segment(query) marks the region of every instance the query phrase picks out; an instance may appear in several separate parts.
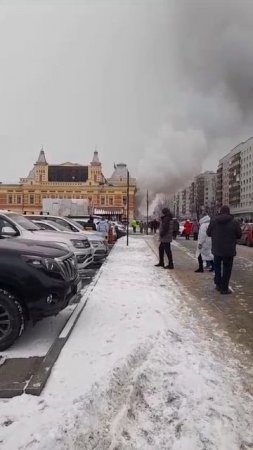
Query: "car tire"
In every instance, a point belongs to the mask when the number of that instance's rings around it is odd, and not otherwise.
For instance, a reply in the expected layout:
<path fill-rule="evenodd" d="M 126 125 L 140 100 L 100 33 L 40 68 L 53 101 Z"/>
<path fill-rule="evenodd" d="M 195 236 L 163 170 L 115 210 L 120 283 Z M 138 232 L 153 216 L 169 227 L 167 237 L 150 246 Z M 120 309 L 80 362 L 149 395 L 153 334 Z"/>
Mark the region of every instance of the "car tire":
<path fill-rule="evenodd" d="M 5 350 L 10 347 L 23 332 L 25 328 L 25 317 L 22 305 L 16 297 L 4 290 L 0 290 L 0 351 Z"/>

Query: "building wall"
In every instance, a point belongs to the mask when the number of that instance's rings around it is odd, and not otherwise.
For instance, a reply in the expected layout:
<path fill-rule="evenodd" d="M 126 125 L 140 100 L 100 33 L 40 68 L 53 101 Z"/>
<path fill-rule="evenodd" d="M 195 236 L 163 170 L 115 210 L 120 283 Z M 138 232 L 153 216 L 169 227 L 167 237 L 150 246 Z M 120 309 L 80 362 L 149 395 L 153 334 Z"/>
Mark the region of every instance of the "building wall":
<path fill-rule="evenodd" d="M 217 188 L 217 205 L 225 204 L 230 206 L 233 214 L 246 218 L 253 219 L 253 138 L 251 137 L 246 141 L 241 143 L 231 150 L 225 157 L 220 160 L 217 175 L 218 179 Z M 222 191 L 222 201 L 221 201 L 220 191 Z"/>
<path fill-rule="evenodd" d="M 19 184 L 0 184 L 0 209 L 6 209 L 21 213 L 38 214 L 42 211 L 42 202 L 43 198 L 47 198 L 54 199 L 58 198 L 63 199 L 88 199 L 92 213 L 95 208 L 104 209 L 122 208 L 126 217 L 127 203 L 127 180 L 122 181 L 119 186 L 112 186 L 105 183 L 101 184 L 102 176 L 101 167 L 89 167 L 89 177 L 86 183 L 64 182 L 47 182 L 48 170 L 48 166 L 44 165 L 35 164 L 35 179 L 23 178 Z M 134 179 L 131 179 L 129 194 L 130 218 L 135 217 L 136 207 L 136 184 Z"/>
<path fill-rule="evenodd" d="M 240 184 L 241 192 L 240 190 L 241 198 L 240 207 L 252 210 L 253 204 L 253 138 L 251 138 L 244 146 L 241 152 L 241 171 Z"/>
<path fill-rule="evenodd" d="M 209 171 L 203 173 L 198 175 L 192 183 L 188 187 L 183 190 L 178 191 L 175 195 L 175 202 L 176 206 L 175 211 L 177 216 L 182 219 L 187 218 L 195 218 L 196 216 L 200 216 L 203 212 L 207 211 L 211 214 L 214 214 L 214 211 L 216 203 L 216 173 Z"/>
<path fill-rule="evenodd" d="M 42 198 L 49 198 L 54 199 L 58 198 L 87 199 L 90 201 L 91 208 L 100 208 L 107 207 L 124 208 L 126 216 L 127 187 L 103 187 L 91 186 L 87 187 L 79 185 L 79 186 L 71 185 L 65 186 L 63 183 L 56 186 L 52 183 L 47 183 L 47 186 L 38 184 L 34 184 L 30 186 L 20 185 L 0 185 L 0 209 L 7 209 L 22 213 L 39 214 L 42 210 Z M 130 217 L 133 218 L 135 214 L 135 199 L 136 187 L 131 185 L 129 194 L 130 212 Z"/>
<path fill-rule="evenodd" d="M 207 211 L 209 211 L 213 213 L 216 203 L 216 182 L 217 178 L 216 173 L 212 172 L 205 172 L 204 175 L 204 206 Z"/>

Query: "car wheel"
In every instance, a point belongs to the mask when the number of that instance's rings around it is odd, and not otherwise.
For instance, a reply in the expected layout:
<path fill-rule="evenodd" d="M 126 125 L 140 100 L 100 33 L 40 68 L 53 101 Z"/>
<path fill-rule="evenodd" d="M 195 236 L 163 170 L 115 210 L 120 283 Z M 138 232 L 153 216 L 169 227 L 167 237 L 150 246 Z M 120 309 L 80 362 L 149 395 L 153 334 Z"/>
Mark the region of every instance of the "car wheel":
<path fill-rule="evenodd" d="M 16 297 L 5 291 L 0 290 L 0 352 L 10 347 L 23 332 L 25 327 L 25 320 L 23 308 L 21 304 Z"/>

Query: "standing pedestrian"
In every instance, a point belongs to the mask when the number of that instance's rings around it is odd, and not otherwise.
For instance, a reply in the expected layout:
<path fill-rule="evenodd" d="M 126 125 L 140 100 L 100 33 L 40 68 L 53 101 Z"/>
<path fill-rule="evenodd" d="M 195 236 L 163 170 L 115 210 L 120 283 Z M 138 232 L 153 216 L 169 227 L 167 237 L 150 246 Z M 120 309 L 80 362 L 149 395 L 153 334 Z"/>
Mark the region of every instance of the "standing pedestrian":
<path fill-rule="evenodd" d="M 85 227 L 86 228 L 90 228 L 94 231 L 98 230 L 97 229 L 96 226 L 94 222 L 94 218 L 91 216 L 90 216 Z"/>
<path fill-rule="evenodd" d="M 102 219 L 100 221 L 97 225 L 97 231 L 105 234 L 108 235 L 109 229 L 110 227 L 108 222 L 103 216 Z"/>
<path fill-rule="evenodd" d="M 198 240 L 198 236 L 200 227 L 200 225 L 197 219 L 194 219 L 192 225 L 192 231 L 194 239 L 194 241 L 197 241 Z"/>
<path fill-rule="evenodd" d="M 190 235 L 192 230 L 192 225 L 189 219 L 187 219 L 184 224 L 184 233 L 186 240 L 189 240 L 190 239 Z"/>
<path fill-rule="evenodd" d="M 140 221 L 139 225 L 140 229 L 140 233 L 143 234 L 144 229 L 144 225 L 143 221 Z"/>
<path fill-rule="evenodd" d="M 210 271 L 214 271 L 214 261 L 213 263 L 214 258 L 211 249 L 212 245 L 211 238 L 207 236 L 207 230 L 210 223 L 210 219 L 209 215 L 205 215 L 200 221 L 200 226 L 198 236 L 198 242 L 197 247 L 196 256 L 198 259 L 199 266 L 197 270 L 194 271 L 197 273 L 203 273 L 204 271 L 204 261 L 206 261 L 211 266 Z"/>
<path fill-rule="evenodd" d="M 152 235 L 154 232 L 154 221 L 151 221 L 150 224 L 150 228 Z"/>
<path fill-rule="evenodd" d="M 180 227 L 179 220 L 178 222 L 177 218 L 173 218 L 173 239 L 176 240 L 179 233 Z"/>
<path fill-rule="evenodd" d="M 155 219 L 153 222 L 154 235 L 155 234 L 156 234 L 159 227 L 159 222 Z"/>
<path fill-rule="evenodd" d="M 241 238 L 242 234 L 241 228 L 239 222 L 236 221 L 230 213 L 230 210 L 228 206 L 222 206 L 219 214 L 215 219 L 211 221 L 206 234 L 212 238 L 212 252 L 214 256 L 215 284 L 217 290 L 221 292 L 221 294 L 231 294 L 231 290 L 229 288 L 229 283 L 232 271 L 234 256 L 236 256 L 236 246 L 237 240 Z"/>
<path fill-rule="evenodd" d="M 132 228 L 134 233 L 136 233 L 137 223 L 137 222 L 134 218 L 131 223 Z"/>
<path fill-rule="evenodd" d="M 171 245 L 173 234 L 173 216 L 168 208 L 164 208 L 162 211 L 163 215 L 161 218 L 159 230 L 160 245 L 159 246 L 159 263 L 155 267 L 163 267 L 167 269 L 174 269 L 173 258 L 171 249 Z M 166 253 L 168 260 L 168 266 L 165 267 L 164 262 L 164 253 Z"/>

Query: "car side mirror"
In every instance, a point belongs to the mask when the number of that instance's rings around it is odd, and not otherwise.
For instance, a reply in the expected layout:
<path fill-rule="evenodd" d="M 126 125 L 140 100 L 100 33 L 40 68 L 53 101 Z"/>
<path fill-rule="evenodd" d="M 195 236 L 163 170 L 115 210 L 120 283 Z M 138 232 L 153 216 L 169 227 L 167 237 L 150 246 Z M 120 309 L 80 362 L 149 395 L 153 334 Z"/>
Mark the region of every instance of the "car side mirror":
<path fill-rule="evenodd" d="M 13 237 L 17 236 L 17 233 L 13 228 L 9 227 L 3 227 L 1 233 L 2 236 L 5 237 Z"/>

